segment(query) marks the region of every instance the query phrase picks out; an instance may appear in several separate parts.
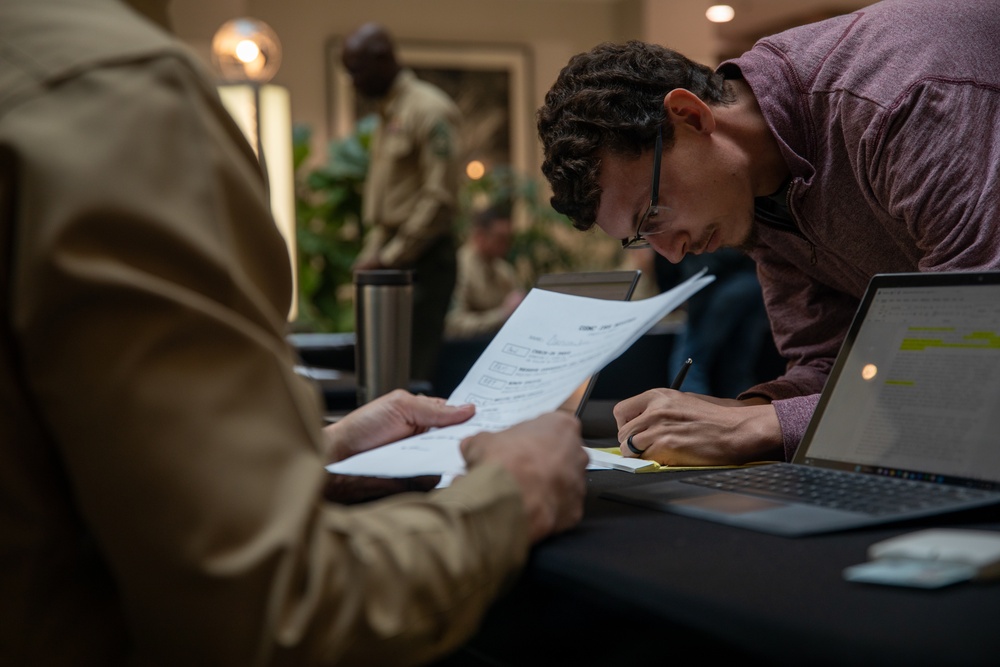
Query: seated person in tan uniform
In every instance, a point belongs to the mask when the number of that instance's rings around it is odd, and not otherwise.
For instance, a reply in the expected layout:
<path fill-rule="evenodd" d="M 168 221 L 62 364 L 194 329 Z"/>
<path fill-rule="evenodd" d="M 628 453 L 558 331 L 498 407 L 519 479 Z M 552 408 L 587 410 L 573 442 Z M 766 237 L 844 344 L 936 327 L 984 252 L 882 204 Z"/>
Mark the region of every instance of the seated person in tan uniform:
<path fill-rule="evenodd" d="M 495 334 L 524 298 L 525 292 L 520 288 L 514 268 L 506 259 L 511 247 L 513 228 L 509 213 L 501 207 L 491 207 L 477 214 L 472 221 L 469 238 L 458 251 L 458 281 L 452 304 L 446 319 L 446 334 L 453 338 L 468 338 Z"/>
<path fill-rule="evenodd" d="M 285 340 L 291 293 L 289 257 L 270 214 L 260 166 L 197 59 L 185 47 L 118 0 L 3 0 L 0 11 L 0 406 L 0 665 L 386 665 L 427 663 L 454 649 L 472 634 L 489 605 L 525 562 L 530 544 L 573 525 L 581 517 L 586 459 L 574 420 L 551 414 L 501 433 L 476 435 L 462 444 L 468 475 L 438 492 L 402 494 L 350 507 L 324 500 L 325 464 L 435 426 L 467 420 L 475 409 L 397 391 L 323 430 L 316 389 L 294 373 L 295 356 Z M 136 0 L 166 17 L 164 0 Z"/>

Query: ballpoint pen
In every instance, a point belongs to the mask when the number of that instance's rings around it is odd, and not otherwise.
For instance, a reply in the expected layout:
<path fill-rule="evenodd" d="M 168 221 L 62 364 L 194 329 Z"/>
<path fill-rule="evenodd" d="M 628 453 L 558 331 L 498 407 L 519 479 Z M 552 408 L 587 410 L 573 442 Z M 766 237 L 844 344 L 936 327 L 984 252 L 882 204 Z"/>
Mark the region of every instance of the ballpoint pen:
<path fill-rule="evenodd" d="M 688 358 L 682 365 L 674 379 L 670 389 L 676 390 L 680 390 L 684 380 L 693 362 L 692 358 Z"/>

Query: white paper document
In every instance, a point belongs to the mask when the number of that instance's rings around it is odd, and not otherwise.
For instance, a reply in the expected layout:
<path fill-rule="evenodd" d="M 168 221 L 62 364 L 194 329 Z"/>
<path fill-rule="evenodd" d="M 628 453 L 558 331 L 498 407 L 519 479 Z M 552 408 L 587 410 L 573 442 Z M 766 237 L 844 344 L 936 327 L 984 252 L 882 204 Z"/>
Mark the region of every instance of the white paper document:
<path fill-rule="evenodd" d="M 462 439 L 483 431 L 498 431 L 559 408 L 580 384 L 621 354 L 658 321 L 684 303 L 688 298 L 715 279 L 702 272 L 669 291 L 648 299 L 632 302 L 603 300 L 532 289 L 448 399 L 449 404 L 475 403 L 477 412 L 467 423 L 436 429 L 355 456 L 327 467 L 330 472 L 365 476 L 396 477 L 462 474 L 466 468 L 458 446 Z M 665 358 L 651 363 L 668 363 Z"/>

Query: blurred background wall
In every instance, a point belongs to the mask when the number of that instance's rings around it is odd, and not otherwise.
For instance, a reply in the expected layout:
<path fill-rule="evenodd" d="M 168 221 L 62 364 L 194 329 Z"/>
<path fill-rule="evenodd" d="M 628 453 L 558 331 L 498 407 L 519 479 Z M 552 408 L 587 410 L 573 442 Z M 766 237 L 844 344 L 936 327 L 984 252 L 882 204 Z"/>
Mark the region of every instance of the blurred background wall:
<path fill-rule="evenodd" d="M 723 54 L 739 52 L 759 35 L 783 27 L 850 10 L 869 3 L 858 0 L 730 0 L 737 17 L 728 24 L 712 24 L 704 16 L 710 1 L 694 0 L 173 0 L 171 14 L 177 34 L 208 59 L 213 32 L 228 19 L 246 15 L 265 21 L 277 32 L 283 47 L 283 63 L 274 82 L 287 87 L 291 93 L 293 121 L 313 127 L 313 140 L 318 148 L 329 139 L 329 41 L 345 35 L 365 21 L 374 20 L 387 26 L 400 41 L 421 41 L 465 45 L 478 43 L 517 46 L 527 54 L 527 99 L 520 111 L 529 123 L 560 68 L 575 54 L 604 41 L 619 41 L 633 38 L 662 43 L 706 64 L 715 66 Z M 527 149 L 535 164 L 539 163 L 537 141 L 530 135 Z"/>

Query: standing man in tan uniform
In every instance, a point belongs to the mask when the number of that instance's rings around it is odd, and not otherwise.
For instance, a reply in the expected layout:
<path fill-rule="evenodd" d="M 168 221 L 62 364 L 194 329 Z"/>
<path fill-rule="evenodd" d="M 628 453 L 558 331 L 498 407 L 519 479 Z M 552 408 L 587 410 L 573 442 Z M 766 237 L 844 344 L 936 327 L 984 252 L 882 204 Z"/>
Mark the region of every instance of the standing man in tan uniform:
<path fill-rule="evenodd" d="M 270 213 L 260 166 L 201 65 L 185 47 L 118 0 L 3 0 L 0 4 L 0 532 L 0 665 L 413 665 L 439 658 L 471 635 L 490 603 L 524 564 L 530 544 L 573 525 L 582 513 L 585 457 L 574 420 L 553 413 L 501 433 L 476 435 L 462 445 L 469 473 L 449 487 L 349 507 L 323 498 L 332 491 L 324 465 L 425 429 L 468 419 L 475 409 L 397 390 L 323 429 L 317 390 L 294 372 L 295 356 L 285 340 L 292 283 L 288 255 Z M 164 17 L 165 0 L 138 0 Z"/>
<path fill-rule="evenodd" d="M 452 225 L 457 203 L 459 170 L 457 145 L 460 116 L 457 106 L 443 91 L 417 77 L 397 62 L 393 39 L 383 27 L 369 22 L 356 30 L 345 41 L 342 59 L 358 93 L 379 101 L 380 122 L 373 138 L 369 170 L 364 189 L 363 220 L 368 229 L 355 269 L 412 269 L 415 280 L 413 310 L 411 377 L 432 380 L 441 343 L 445 318 L 456 282 L 456 244 Z"/>

